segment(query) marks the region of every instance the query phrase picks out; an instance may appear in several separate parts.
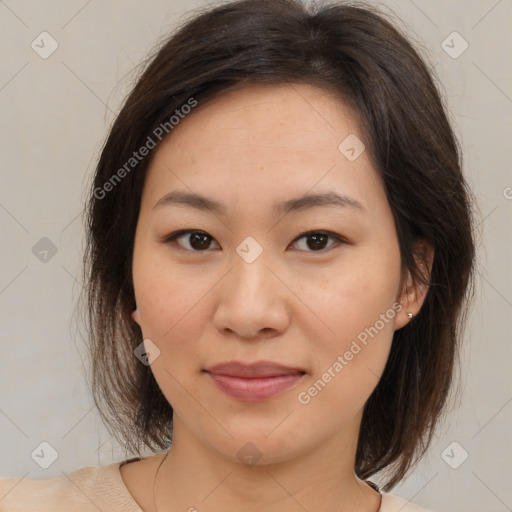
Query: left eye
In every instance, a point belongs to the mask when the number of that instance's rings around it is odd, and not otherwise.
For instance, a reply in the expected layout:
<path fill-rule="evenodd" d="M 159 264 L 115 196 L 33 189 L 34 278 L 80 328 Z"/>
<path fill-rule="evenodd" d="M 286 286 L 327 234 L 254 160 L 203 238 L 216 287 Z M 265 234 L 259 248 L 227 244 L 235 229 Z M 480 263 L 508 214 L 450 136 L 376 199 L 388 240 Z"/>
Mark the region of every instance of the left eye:
<path fill-rule="evenodd" d="M 181 230 L 170 235 L 163 240 L 164 243 L 171 244 L 182 239 L 186 241 L 188 248 L 178 242 L 179 248 L 193 252 L 204 252 L 208 249 L 211 242 L 215 239 L 205 232 L 197 230 Z M 326 245 L 329 238 L 333 239 L 339 243 L 345 242 L 341 237 L 331 232 L 319 231 L 311 231 L 301 235 L 291 243 L 297 243 L 303 239 L 307 240 L 306 245 L 310 250 L 305 252 L 320 252 L 328 250 L 332 247 L 332 243 L 326 250 Z"/>
<path fill-rule="evenodd" d="M 303 239 L 312 241 L 310 243 L 306 242 L 306 246 L 313 249 L 313 251 L 306 251 L 309 252 L 320 252 L 326 250 L 325 246 L 329 238 L 334 239 L 339 243 L 341 243 L 344 241 L 339 236 L 332 233 L 320 231 L 311 231 L 313 232 L 304 233 L 295 240 L 298 241 Z M 332 244 L 326 249 L 329 249 L 334 244 Z"/>

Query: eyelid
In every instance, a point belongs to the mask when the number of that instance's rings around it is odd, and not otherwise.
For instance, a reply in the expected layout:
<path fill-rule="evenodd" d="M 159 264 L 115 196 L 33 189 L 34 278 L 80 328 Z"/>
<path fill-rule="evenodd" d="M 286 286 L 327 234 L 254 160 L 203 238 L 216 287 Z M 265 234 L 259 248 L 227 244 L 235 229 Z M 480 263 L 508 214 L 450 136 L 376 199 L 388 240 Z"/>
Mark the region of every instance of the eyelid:
<path fill-rule="evenodd" d="M 177 239 L 184 235 L 194 233 L 199 233 L 203 234 L 207 236 L 216 242 L 215 238 L 210 235 L 206 232 L 202 230 L 198 229 L 182 229 L 184 230 L 179 230 L 168 235 L 162 238 L 160 241 L 165 244 L 169 245 L 175 243 Z M 178 244 L 176 244 L 179 250 L 185 251 L 189 253 L 195 253 L 199 254 L 209 252 L 209 250 L 199 251 L 190 250 L 182 247 Z"/>
<path fill-rule="evenodd" d="M 313 229 L 302 233 L 293 240 L 290 245 L 295 243 L 301 239 L 314 234 L 322 234 L 334 239 L 336 243 L 327 248 L 316 251 L 298 251 L 314 254 L 326 254 L 335 248 L 340 245 L 346 245 L 351 243 L 347 239 L 340 235 L 331 231 L 319 229 Z M 196 233 L 200 233 L 207 236 L 218 244 L 214 237 L 213 237 L 203 230 L 197 229 L 183 229 L 174 232 L 162 238 L 160 242 L 169 245 L 173 243 L 180 237 L 187 234 Z M 182 247 L 178 244 L 176 244 L 178 249 L 191 253 L 196 253 L 198 254 L 211 252 L 207 249 L 203 251 L 190 250 Z"/>

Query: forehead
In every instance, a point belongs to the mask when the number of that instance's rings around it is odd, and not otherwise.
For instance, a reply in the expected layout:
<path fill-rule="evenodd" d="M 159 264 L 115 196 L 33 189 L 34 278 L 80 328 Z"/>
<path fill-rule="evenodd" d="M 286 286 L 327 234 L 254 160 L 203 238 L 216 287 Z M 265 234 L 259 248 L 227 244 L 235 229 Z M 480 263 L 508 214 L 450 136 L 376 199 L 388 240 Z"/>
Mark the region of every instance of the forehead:
<path fill-rule="evenodd" d="M 223 198 L 223 202 L 230 202 L 230 197 L 243 195 L 247 200 L 265 197 L 274 198 L 273 202 L 306 193 L 318 184 L 345 194 L 363 196 L 374 195 L 380 182 L 365 151 L 354 161 L 350 161 L 340 150 L 340 144 L 350 135 L 363 139 L 355 113 L 347 105 L 330 93 L 311 86 L 300 84 L 285 84 L 277 86 L 254 85 L 230 91 L 204 104 L 200 104 L 178 124 L 157 149 L 148 171 L 144 194 L 151 197 L 153 203 L 165 193 L 178 188 Z"/>
<path fill-rule="evenodd" d="M 178 150 L 182 143 L 189 143 L 189 130 L 193 130 L 197 136 L 205 135 L 209 144 L 222 141 L 223 146 L 232 146 L 236 143 L 241 143 L 265 146 L 307 150 L 322 147 L 337 148 L 341 138 L 351 133 L 360 132 L 355 113 L 350 107 L 329 92 L 304 84 L 283 84 L 281 85 L 250 85 L 236 90 L 232 90 L 210 100 L 203 105 L 199 104 L 190 116 L 184 119 L 179 126 L 182 130 L 176 130 L 169 139 L 173 139 L 174 148 Z M 299 143 L 302 148 L 296 148 Z"/>

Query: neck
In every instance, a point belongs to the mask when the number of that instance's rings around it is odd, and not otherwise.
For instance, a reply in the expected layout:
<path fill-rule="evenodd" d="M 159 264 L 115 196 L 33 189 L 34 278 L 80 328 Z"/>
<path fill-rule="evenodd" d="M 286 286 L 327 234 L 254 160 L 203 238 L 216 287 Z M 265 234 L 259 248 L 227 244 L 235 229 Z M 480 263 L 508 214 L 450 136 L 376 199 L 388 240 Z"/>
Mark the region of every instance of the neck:
<path fill-rule="evenodd" d="M 172 447 L 157 474 L 155 490 L 155 512 L 181 510 L 189 511 L 204 510 L 229 512 L 243 510 L 249 512 L 290 512 L 300 510 L 322 510 L 328 512 L 377 512 L 380 505 L 380 495 L 374 490 L 355 476 L 354 469 L 356 445 L 353 434 L 346 431 L 325 444 L 294 458 L 267 464 L 247 465 L 219 454 L 202 443 L 187 430 L 179 420 L 175 417 Z"/>

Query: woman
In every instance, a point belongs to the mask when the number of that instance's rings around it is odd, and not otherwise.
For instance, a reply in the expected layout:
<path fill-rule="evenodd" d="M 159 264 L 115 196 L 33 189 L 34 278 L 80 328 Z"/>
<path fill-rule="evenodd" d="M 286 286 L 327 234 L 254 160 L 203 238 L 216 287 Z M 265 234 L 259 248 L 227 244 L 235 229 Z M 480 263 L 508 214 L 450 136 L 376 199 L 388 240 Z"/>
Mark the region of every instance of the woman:
<path fill-rule="evenodd" d="M 192 18 L 158 50 L 118 114 L 101 154 L 87 206 L 88 241 L 84 269 L 89 312 L 93 391 L 98 406 L 113 435 L 134 454 L 146 446 L 156 453 L 47 480 L 3 479 L 1 510 L 250 511 L 404 512 L 422 509 L 389 492 L 410 471 L 425 452 L 444 409 L 472 288 L 474 261 L 471 197 L 462 173 L 458 146 L 430 72 L 407 40 L 385 18 L 369 9 L 336 4 L 319 8 L 307 7 L 297 0 L 239 0 L 211 9 Z M 367 479 L 378 474 L 382 488 Z"/>

